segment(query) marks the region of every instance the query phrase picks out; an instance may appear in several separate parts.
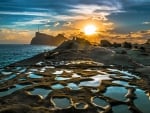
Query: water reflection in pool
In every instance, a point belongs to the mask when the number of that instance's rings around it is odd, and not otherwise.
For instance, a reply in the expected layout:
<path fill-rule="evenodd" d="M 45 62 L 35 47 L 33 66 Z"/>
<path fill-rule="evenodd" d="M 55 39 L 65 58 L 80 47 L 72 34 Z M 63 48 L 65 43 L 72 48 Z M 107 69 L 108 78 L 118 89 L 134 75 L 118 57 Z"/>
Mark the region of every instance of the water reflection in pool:
<path fill-rule="evenodd" d="M 139 109 L 144 113 L 150 113 L 150 102 L 149 98 L 145 93 L 144 91 L 140 89 L 136 89 L 135 93 L 137 97 L 134 102 L 134 103 L 136 106 L 137 108 L 138 106 L 138 110 Z"/>
<path fill-rule="evenodd" d="M 77 90 L 81 89 L 77 84 L 73 83 L 68 83 L 67 87 L 71 89 L 72 90 Z"/>
<path fill-rule="evenodd" d="M 28 86 L 31 86 L 29 85 L 22 85 L 16 84 L 14 88 L 11 88 L 5 91 L 1 92 L 0 93 L 0 97 L 6 96 L 11 94 L 16 91 L 24 88 Z"/>
<path fill-rule="evenodd" d="M 104 107 L 110 104 L 103 99 L 99 97 L 92 97 L 92 99 L 91 99 L 93 104 L 97 106 Z"/>
<path fill-rule="evenodd" d="M 127 94 L 128 90 L 123 87 L 119 87 L 115 86 L 114 87 L 112 86 L 107 88 L 105 93 L 103 94 L 106 96 L 116 100 L 125 101 L 126 100 L 125 95 Z"/>
<path fill-rule="evenodd" d="M 43 76 L 32 73 L 31 73 L 27 76 L 30 78 L 34 78 L 32 79 L 36 78 L 34 79 L 39 78 L 43 78 Z"/>
<path fill-rule="evenodd" d="M 38 88 L 33 89 L 35 90 L 30 91 L 32 95 L 40 95 L 45 98 L 51 91 L 52 93 L 52 90 L 48 89 Z"/>
<path fill-rule="evenodd" d="M 50 87 L 53 89 L 63 89 L 65 87 L 61 84 L 55 84 Z"/>
<path fill-rule="evenodd" d="M 51 99 L 51 101 L 57 109 L 58 108 L 64 109 L 69 108 L 71 106 L 71 102 L 70 99 L 69 99 L 65 97 L 59 97 L 61 98 L 57 97 L 55 97 Z"/>
<path fill-rule="evenodd" d="M 128 106 L 126 105 L 120 105 L 116 106 L 113 106 L 112 109 L 113 113 L 132 113 L 128 108 Z"/>

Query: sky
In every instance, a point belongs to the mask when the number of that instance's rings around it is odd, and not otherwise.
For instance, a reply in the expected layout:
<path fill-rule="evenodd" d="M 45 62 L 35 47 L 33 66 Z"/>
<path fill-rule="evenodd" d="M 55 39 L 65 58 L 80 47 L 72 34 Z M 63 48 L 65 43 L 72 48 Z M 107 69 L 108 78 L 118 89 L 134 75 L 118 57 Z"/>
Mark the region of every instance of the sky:
<path fill-rule="evenodd" d="M 0 44 L 30 43 L 30 40 L 34 37 L 34 33 L 38 30 L 37 29 L 39 25 L 40 32 L 46 33 L 51 35 L 55 35 L 59 33 L 62 33 L 69 37 L 75 35 L 81 35 L 85 26 L 89 24 L 94 24 L 97 28 L 96 37 L 103 39 L 111 39 L 112 41 L 121 40 L 127 40 L 137 42 L 141 42 L 146 40 L 150 38 L 150 0 L 0 0 Z"/>

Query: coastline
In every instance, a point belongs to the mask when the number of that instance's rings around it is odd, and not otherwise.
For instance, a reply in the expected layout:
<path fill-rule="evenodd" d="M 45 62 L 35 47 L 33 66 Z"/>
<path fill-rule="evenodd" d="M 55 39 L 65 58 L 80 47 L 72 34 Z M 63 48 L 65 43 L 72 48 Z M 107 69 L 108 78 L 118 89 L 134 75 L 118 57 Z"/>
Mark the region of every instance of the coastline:
<path fill-rule="evenodd" d="M 67 45 L 71 42 L 67 41 L 62 44 L 55 49 L 47 52 L 43 52 L 36 55 L 30 58 L 29 58 L 16 62 L 4 67 L 4 68 L 19 67 L 24 67 L 37 66 L 41 67 L 46 66 L 54 66 L 59 68 L 60 67 L 64 67 L 68 68 L 68 66 L 64 64 L 71 61 L 89 61 L 101 63 L 103 64 L 99 66 L 95 65 L 91 66 L 91 67 L 118 68 L 116 69 L 131 71 L 132 73 L 136 73 L 142 80 L 137 83 L 138 84 L 143 88 L 146 90 L 150 91 L 149 84 L 150 86 L 150 76 L 149 78 L 150 63 L 146 62 L 146 64 L 145 66 L 145 62 L 142 62 L 143 61 L 146 59 L 144 57 L 141 61 L 142 63 L 138 63 L 137 61 L 132 61 L 136 59 L 136 57 L 131 57 L 125 54 L 120 54 L 120 52 L 125 51 L 132 51 L 134 50 L 119 48 L 120 49 L 106 47 L 102 47 L 90 45 L 90 47 L 88 44 L 88 48 L 84 49 L 81 47 L 77 48 L 75 47 L 67 49 L 69 48 L 65 45 Z M 102 57 L 98 58 L 96 57 L 100 54 L 104 55 L 105 58 Z M 89 65 L 86 66 L 82 65 L 81 64 L 80 68 L 84 67 L 88 67 Z M 116 57 L 111 58 L 109 57 L 114 56 Z M 78 42 L 80 46 L 80 44 L 82 42 Z M 85 41 L 86 44 L 85 45 L 88 43 L 86 42 Z M 113 60 L 115 61 L 111 61 L 112 60 Z"/>

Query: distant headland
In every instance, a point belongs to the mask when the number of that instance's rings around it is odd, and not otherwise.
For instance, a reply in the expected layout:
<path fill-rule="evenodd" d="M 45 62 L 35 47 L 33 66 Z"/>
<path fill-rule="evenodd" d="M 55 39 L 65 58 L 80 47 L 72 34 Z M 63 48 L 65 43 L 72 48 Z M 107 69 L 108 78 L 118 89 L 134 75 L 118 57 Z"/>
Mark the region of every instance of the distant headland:
<path fill-rule="evenodd" d="M 35 37 L 33 37 L 30 44 L 33 45 L 45 45 L 58 46 L 59 45 L 66 40 L 67 40 L 66 36 L 65 38 L 63 34 L 59 34 L 56 36 L 48 35 L 44 33 L 36 32 L 35 35 Z"/>

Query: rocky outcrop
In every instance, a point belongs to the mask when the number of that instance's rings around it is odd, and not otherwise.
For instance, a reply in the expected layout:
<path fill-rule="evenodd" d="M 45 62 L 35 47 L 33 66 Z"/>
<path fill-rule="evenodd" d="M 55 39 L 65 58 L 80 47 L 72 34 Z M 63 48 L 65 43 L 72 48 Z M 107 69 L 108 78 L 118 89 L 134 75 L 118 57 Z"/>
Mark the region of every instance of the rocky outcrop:
<path fill-rule="evenodd" d="M 55 49 L 60 50 L 86 50 L 94 46 L 88 41 L 84 39 L 80 38 L 78 38 L 74 37 L 72 40 L 64 41 L 60 46 Z"/>
<path fill-rule="evenodd" d="M 36 32 L 35 36 L 31 41 L 31 45 L 45 45 L 58 46 L 59 45 L 66 40 L 68 39 L 65 37 L 63 36 L 65 35 L 59 34 L 56 36 L 55 37 L 51 35 L 43 34 L 45 33 Z"/>
<path fill-rule="evenodd" d="M 97 46 L 91 44 L 86 40 L 78 38 L 73 38 L 73 40 L 70 40 L 66 41 L 63 43 L 61 45 L 51 52 L 48 53 L 46 57 L 47 60 L 50 61 L 54 61 L 58 62 L 63 61 L 67 61 L 84 60 L 93 61 L 101 63 L 108 66 L 108 65 L 125 66 L 129 67 L 134 66 L 138 66 L 128 55 L 124 54 L 116 54 L 115 52 L 108 48 Z"/>
<path fill-rule="evenodd" d="M 141 49 L 145 51 L 143 52 L 146 52 L 150 54 L 150 39 L 148 39 L 146 43 L 141 45 L 140 46 Z"/>
<path fill-rule="evenodd" d="M 35 56 L 32 58 L 21 61 L 11 65 L 12 66 L 22 66 L 34 65 L 39 62 L 42 61 L 44 61 L 42 65 L 51 65 L 56 64 L 58 67 L 59 63 L 65 62 L 76 61 L 92 61 L 101 63 L 105 65 L 106 66 L 110 66 L 110 65 L 122 67 L 141 67 L 144 61 L 145 61 L 145 57 L 144 56 L 144 60 L 143 59 L 139 60 L 142 62 L 138 62 L 140 61 L 134 59 L 138 57 L 131 57 L 131 55 L 126 52 L 126 53 L 124 52 L 120 54 L 119 52 L 119 54 L 113 50 L 109 48 L 101 47 L 98 45 L 93 45 L 85 39 L 77 38 L 76 37 L 71 40 L 64 41 L 64 42 L 55 49 L 51 51 L 39 54 L 40 55 Z M 147 63 L 149 60 L 146 61 Z M 147 60 L 149 58 L 148 56 Z M 142 56 L 143 58 L 143 55 Z"/>
<path fill-rule="evenodd" d="M 111 47 L 113 45 L 107 40 L 101 40 L 100 45 L 103 47 Z"/>
<path fill-rule="evenodd" d="M 146 43 L 147 44 L 149 44 L 150 46 L 150 39 L 148 39 Z"/>

